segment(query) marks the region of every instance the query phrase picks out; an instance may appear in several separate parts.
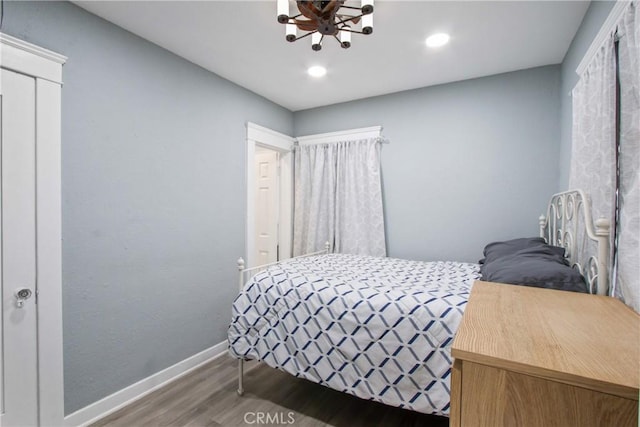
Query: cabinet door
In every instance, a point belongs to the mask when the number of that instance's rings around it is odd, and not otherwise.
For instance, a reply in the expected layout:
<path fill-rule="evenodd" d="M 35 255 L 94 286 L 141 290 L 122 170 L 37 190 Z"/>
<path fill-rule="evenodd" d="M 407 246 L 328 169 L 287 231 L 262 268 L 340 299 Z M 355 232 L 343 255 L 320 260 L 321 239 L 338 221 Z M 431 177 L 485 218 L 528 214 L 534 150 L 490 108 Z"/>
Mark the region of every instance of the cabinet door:
<path fill-rule="evenodd" d="M 623 398 L 554 381 L 521 374 L 506 370 L 464 361 L 461 374 L 460 420 L 462 426 L 494 427 L 505 426 L 585 427 L 596 426 L 636 426 L 638 415 L 638 401 Z"/>

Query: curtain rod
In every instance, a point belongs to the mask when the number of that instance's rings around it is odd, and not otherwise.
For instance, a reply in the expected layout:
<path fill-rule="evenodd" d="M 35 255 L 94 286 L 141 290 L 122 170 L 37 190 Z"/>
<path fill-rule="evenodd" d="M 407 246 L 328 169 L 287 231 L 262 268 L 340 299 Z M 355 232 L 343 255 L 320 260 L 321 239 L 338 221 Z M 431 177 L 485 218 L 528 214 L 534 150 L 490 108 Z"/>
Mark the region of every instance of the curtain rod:
<path fill-rule="evenodd" d="M 594 38 L 592 42 L 576 69 L 576 73 L 580 76 L 584 73 L 588 65 L 610 35 L 612 31 L 615 31 L 617 25 L 623 14 L 632 2 L 633 1 L 618 1 L 612 8 L 604 23 L 602 25 L 598 33 Z"/>
<path fill-rule="evenodd" d="M 382 126 L 372 126 L 374 127 L 360 128 L 334 132 L 303 136 L 295 138 L 296 142 L 301 145 L 324 143 L 339 142 L 346 140 L 376 138 L 381 138 Z"/>

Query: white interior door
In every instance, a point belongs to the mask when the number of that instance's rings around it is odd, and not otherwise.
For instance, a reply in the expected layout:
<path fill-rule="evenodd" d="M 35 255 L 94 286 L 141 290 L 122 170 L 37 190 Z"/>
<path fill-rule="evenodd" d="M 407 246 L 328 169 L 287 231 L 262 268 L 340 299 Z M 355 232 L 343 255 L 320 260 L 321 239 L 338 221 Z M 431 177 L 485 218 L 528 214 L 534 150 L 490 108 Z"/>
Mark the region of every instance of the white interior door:
<path fill-rule="evenodd" d="M 254 258 L 259 265 L 277 261 L 278 257 L 279 181 L 278 173 L 279 153 L 273 150 L 259 148 L 256 152 L 255 159 L 256 194 L 255 215 L 256 251 Z"/>
<path fill-rule="evenodd" d="M 36 83 L 34 78 L 2 69 L 0 79 L 1 117 L 0 121 L 1 173 L 1 213 L 0 244 L 1 258 L 0 268 L 2 299 L 2 333 L 1 394 L 2 414 L 0 420 L 1 426 L 34 426 L 38 424 L 38 397 L 37 316 L 35 303 L 36 283 L 36 125 Z"/>
<path fill-rule="evenodd" d="M 277 188 L 279 203 L 277 207 L 277 260 L 283 260 L 291 257 L 293 227 L 293 155 L 294 139 L 291 137 L 250 122 L 247 125 L 246 168 L 246 236 L 246 266 L 259 266 L 256 247 L 257 237 L 256 224 L 259 211 L 256 207 L 257 199 L 257 187 L 256 178 L 257 174 L 256 159 L 257 154 L 266 150 L 277 152 L 278 158 L 277 170 L 278 174 L 278 184 Z"/>

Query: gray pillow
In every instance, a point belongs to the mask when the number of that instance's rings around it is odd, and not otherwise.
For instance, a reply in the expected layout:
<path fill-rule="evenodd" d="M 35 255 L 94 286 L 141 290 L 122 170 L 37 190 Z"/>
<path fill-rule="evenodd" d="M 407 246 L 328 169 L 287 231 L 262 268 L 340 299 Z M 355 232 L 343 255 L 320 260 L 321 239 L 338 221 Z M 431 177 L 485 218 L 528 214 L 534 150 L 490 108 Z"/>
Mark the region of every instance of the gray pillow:
<path fill-rule="evenodd" d="M 483 252 L 484 258 L 479 261 L 480 265 L 492 261 L 503 256 L 514 254 L 520 250 L 543 245 L 547 245 L 544 239 L 540 237 L 529 237 L 527 238 L 520 238 L 504 241 L 493 242 L 486 245 Z"/>
<path fill-rule="evenodd" d="M 502 256 L 489 262 L 485 262 L 481 267 L 482 280 L 496 282 L 545 288 L 579 292 L 587 292 L 587 286 L 585 280 L 578 270 L 574 269 L 568 265 L 568 261 L 564 257 L 564 249 L 544 244 L 536 247 L 526 248 L 509 255 Z"/>

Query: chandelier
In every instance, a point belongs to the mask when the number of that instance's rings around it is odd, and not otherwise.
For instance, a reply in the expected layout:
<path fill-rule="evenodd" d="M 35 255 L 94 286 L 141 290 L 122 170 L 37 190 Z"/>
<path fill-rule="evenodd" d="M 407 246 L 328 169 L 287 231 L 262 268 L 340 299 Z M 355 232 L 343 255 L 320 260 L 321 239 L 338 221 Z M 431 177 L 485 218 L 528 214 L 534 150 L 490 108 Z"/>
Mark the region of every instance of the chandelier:
<path fill-rule="evenodd" d="M 289 15 L 289 0 L 277 0 L 277 17 L 278 23 L 285 24 L 286 41 L 293 42 L 311 36 L 312 50 L 317 51 L 321 50 L 323 41 L 326 36 L 335 38 L 339 42 L 341 47 L 345 49 L 351 47 L 351 34 L 355 33 L 367 35 L 373 33 L 373 0 L 361 0 L 360 7 L 345 5 L 346 0 L 329 0 L 325 1 L 315 0 L 296 0 L 297 10 L 294 15 Z M 298 37 L 298 30 L 305 32 Z M 361 22 L 360 30 L 355 26 Z"/>

